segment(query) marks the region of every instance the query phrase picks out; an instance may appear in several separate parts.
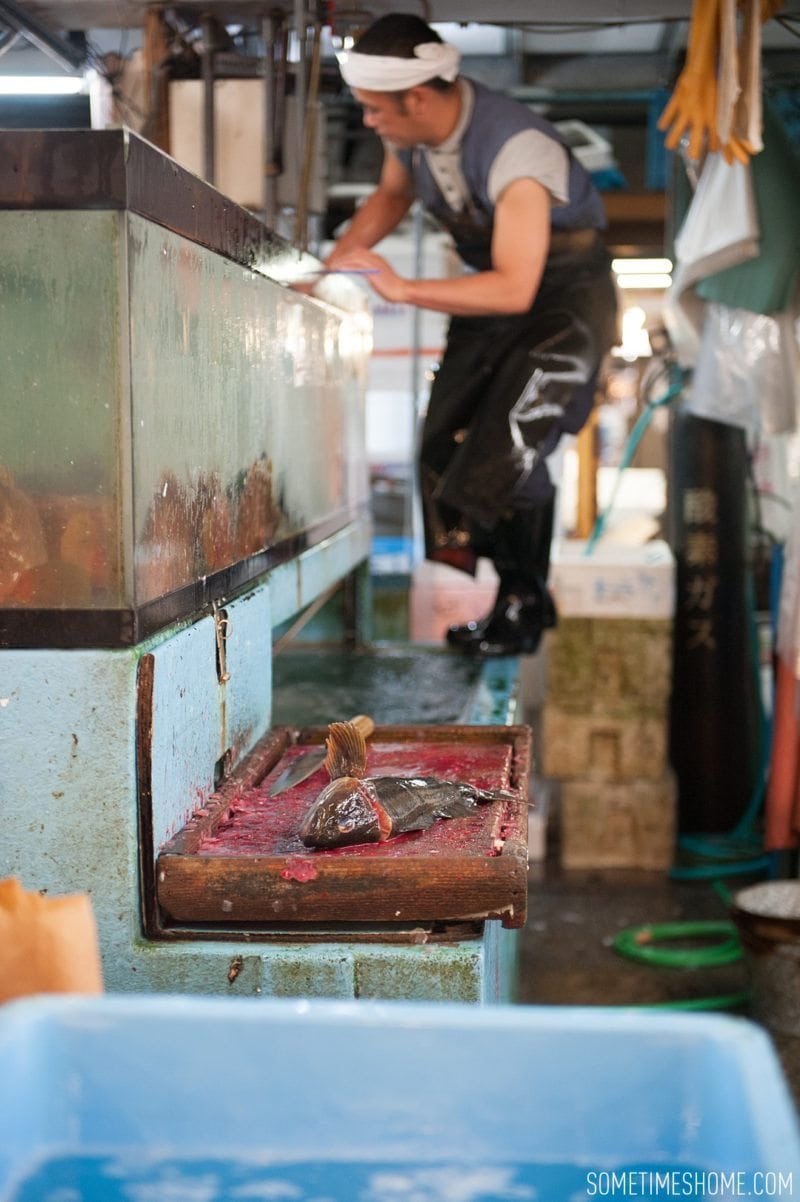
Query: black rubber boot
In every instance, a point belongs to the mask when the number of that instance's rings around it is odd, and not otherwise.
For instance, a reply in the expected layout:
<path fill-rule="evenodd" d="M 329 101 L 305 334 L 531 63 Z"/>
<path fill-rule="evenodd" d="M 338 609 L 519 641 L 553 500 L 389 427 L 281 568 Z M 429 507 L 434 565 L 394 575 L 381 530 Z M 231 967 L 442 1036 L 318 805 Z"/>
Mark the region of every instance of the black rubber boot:
<path fill-rule="evenodd" d="M 542 585 L 534 590 L 507 594 L 491 616 L 470 641 L 463 643 L 463 650 L 470 656 L 485 658 L 526 654 L 533 654 L 538 649 L 544 630 L 556 624 L 555 608 L 546 586 Z"/>
<path fill-rule="evenodd" d="M 477 637 L 493 615 L 503 596 L 504 588 L 501 578 L 491 609 L 484 616 L 467 622 L 450 626 L 445 635 L 446 641 L 451 647 L 462 649 L 468 643 Z M 495 531 L 488 531 L 476 525 L 470 528 L 470 543 L 477 556 L 493 559 L 496 542 Z"/>
<path fill-rule="evenodd" d="M 499 523 L 492 533 L 491 555 L 499 577 L 499 588 L 493 607 L 484 617 L 451 627 L 446 634 L 448 644 L 469 654 L 498 655 L 528 653 L 536 650 L 543 630 L 555 626 L 557 618 L 554 602 L 546 586 L 549 564 L 553 519 L 553 500 L 539 506 L 515 512 Z"/>
<path fill-rule="evenodd" d="M 494 610 L 480 619 L 472 620 L 466 623 L 453 625 L 449 627 L 445 635 L 447 644 L 455 648 L 462 648 L 472 641 L 481 637 L 483 630 L 491 618 Z"/>
<path fill-rule="evenodd" d="M 543 629 L 553 628 L 557 622 L 557 615 L 552 597 L 543 581 L 537 580 L 514 584 L 510 582 L 501 582 L 497 596 L 491 610 L 481 618 L 450 626 L 445 635 L 448 645 L 463 650 L 484 639 L 487 628 L 504 615 L 523 598 L 530 612 L 535 608 L 540 611 L 540 622 Z"/>
<path fill-rule="evenodd" d="M 501 580 L 491 609 L 483 617 L 460 624 L 450 626 L 446 633 L 446 640 L 449 645 L 456 648 L 463 649 L 474 640 L 481 637 L 483 630 L 493 617 L 499 608 L 503 608 L 505 588 Z"/>

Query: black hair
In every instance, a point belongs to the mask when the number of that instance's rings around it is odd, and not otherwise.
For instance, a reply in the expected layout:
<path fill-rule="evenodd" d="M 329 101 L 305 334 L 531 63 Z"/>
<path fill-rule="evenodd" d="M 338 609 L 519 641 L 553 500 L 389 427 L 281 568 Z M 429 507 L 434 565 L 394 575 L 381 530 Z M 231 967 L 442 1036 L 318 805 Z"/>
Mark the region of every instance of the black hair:
<path fill-rule="evenodd" d="M 375 20 L 357 40 L 353 48 L 358 54 L 379 55 L 390 55 L 395 57 L 413 59 L 415 47 L 423 43 L 436 42 L 442 43 L 443 39 L 421 18 L 413 14 L 391 13 Z M 452 89 L 453 83 L 437 77 L 426 82 L 426 86 L 430 86 L 438 90 L 446 91 Z"/>

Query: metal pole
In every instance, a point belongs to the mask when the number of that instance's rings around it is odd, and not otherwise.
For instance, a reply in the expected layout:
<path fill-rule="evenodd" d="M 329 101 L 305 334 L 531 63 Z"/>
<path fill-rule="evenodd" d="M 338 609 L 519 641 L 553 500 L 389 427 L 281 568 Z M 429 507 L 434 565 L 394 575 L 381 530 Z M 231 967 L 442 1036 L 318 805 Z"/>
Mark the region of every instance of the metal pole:
<path fill-rule="evenodd" d="M 215 25 L 212 17 L 207 14 L 202 17 L 203 43 L 202 68 L 203 86 L 204 173 L 205 180 L 213 185 L 215 181 L 215 128 L 214 81 Z"/>
<path fill-rule="evenodd" d="M 271 228 L 275 226 L 277 213 L 276 192 L 275 133 L 276 111 L 276 78 L 274 54 L 275 50 L 275 24 L 271 16 L 266 16 L 262 23 L 262 36 L 264 47 L 264 172 L 264 208 L 263 217 L 265 224 Z"/>
<path fill-rule="evenodd" d="M 302 169 L 301 150 L 305 142 L 306 94 L 306 63 L 307 59 L 306 46 L 306 9 L 304 0 L 295 0 L 294 9 L 294 18 L 295 32 L 298 44 L 298 61 L 296 65 L 294 93 L 294 144 L 298 149 L 296 156 L 296 176 L 295 185 L 297 192 L 295 199 L 295 241 L 301 241 L 298 237 L 298 213 L 300 205 L 299 191 L 301 186 L 301 175 Z"/>
<path fill-rule="evenodd" d="M 316 143 L 316 120 L 321 62 L 321 25 L 315 22 L 313 36 L 312 57 L 307 94 L 307 109 L 304 122 L 303 157 L 298 189 L 295 229 L 295 242 L 303 250 L 308 250 L 308 219 L 309 201 Z"/>
<path fill-rule="evenodd" d="M 411 375 L 410 381 L 411 397 L 411 449 L 409 486 L 405 503 L 405 532 L 410 541 L 409 570 L 413 570 L 417 543 L 421 539 L 422 521 L 417 494 L 417 472 L 416 459 L 420 411 L 422 399 L 420 379 L 422 359 L 422 311 L 416 305 L 412 309 L 412 340 L 410 361 Z M 420 201 L 415 201 L 412 210 L 412 220 L 414 255 L 414 278 L 421 278 L 424 270 L 424 212 Z"/>

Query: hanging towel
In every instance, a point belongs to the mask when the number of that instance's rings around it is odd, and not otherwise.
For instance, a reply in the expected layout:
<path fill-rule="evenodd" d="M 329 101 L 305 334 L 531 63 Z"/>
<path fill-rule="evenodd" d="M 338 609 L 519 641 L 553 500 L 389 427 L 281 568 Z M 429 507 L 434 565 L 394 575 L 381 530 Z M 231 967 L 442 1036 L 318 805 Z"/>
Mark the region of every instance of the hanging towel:
<path fill-rule="evenodd" d="M 750 164 L 759 235 L 758 254 L 734 265 L 722 264 L 706 272 L 696 288 L 697 296 L 706 301 L 717 301 L 732 307 L 764 314 L 778 313 L 791 306 L 800 275 L 800 160 L 779 117 L 768 101 L 764 103 L 763 151 L 752 158 Z M 725 212 L 725 207 L 720 207 L 720 216 Z"/>
<path fill-rule="evenodd" d="M 703 325 L 705 304 L 697 295 L 696 286 L 710 275 L 756 257 L 759 252 L 759 226 L 752 185 L 750 165 L 735 161 L 729 165 L 720 154 L 709 154 L 675 242 L 676 268 L 668 300 L 677 329 L 677 345 L 684 366 L 692 366 L 697 352 L 697 340 Z"/>

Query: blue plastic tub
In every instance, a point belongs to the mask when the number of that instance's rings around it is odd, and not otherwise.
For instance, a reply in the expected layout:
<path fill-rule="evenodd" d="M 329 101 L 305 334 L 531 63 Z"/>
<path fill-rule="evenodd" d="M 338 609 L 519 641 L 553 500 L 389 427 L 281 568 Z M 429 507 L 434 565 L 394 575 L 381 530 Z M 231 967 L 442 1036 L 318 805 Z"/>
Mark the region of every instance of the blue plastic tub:
<path fill-rule="evenodd" d="M 116 995 L 97 998 L 35 998 L 0 1008 L 0 1198 L 17 1202 L 373 1202 L 558 1202 L 585 1197 L 738 1196 L 769 1183 L 762 1197 L 800 1195 L 800 1142 L 795 1111 L 771 1045 L 760 1028 L 745 1020 L 714 1015 L 594 1008 L 545 1008 L 443 1004 L 191 998 Z"/>

